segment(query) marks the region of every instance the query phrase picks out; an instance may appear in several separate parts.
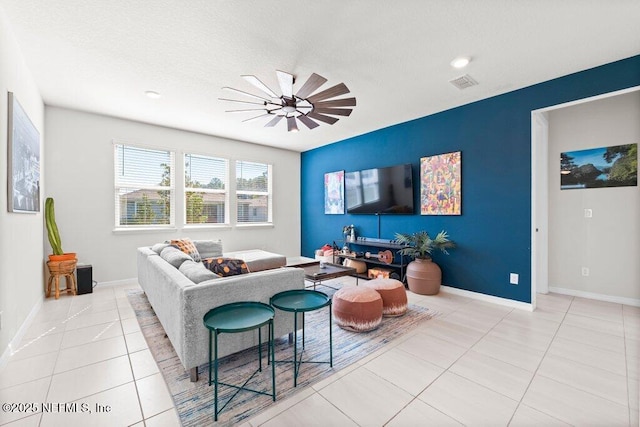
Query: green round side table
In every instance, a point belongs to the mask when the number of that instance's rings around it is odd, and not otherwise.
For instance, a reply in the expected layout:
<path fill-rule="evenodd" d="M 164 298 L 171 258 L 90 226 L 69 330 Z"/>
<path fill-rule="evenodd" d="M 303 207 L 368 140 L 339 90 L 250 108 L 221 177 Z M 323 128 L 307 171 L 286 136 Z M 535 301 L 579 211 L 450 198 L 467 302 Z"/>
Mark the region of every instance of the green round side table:
<path fill-rule="evenodd" d="M 209 331 L 209 386 L 214 384 L 214 401 L 215 421 L 219 420 L 218 415 L 231 401 L 237 395 L 237 391 L 223 407 L 218 410 L 218 384 L 238 389 L 271 396 L 274 402 L 276 400 L 274 350 L 274 329 L 273 322 L 275 311 L 271 306 L 260 302 L 247 301 L 227 304 L 212 309 L 205 314 L 203 318 L 204 325 Z M 240 386 L 225 383 L 218 381 L 218 335 L 222 333 L 239 333 L 255 329 L 258 329 L 259 342 L 258 347 L 259 362 L 257 370 Z M 270 356 L 272 371 L 272 392 L 268 393 L 244 387 L 255 374 L 262 371 L 262 347 L 261 326 L 269 325 L 268 352 L 267 358 L 268 362 Z M 214 378 L 212 382 L 212 346 L 214 350 L 213 366 Z M 211 345 L 213 340 L 215 346 Z"/>
<path fill-rule="evenodd" d="M 297 379 L 299 372 L 301 363 L 329 363 L 332 368 L 332 321 L 331 298 L 324 293 L 314 290 L 296 289 L 281 292 L 271 297 L 270 302 L 272 306 L 280 310 L 294 313 L 294 354 L 293 361 L 280 361 L 278 362 L 290 363 L 294 363 L 294 387 L 297 387 Z M 305 331 L 304 326 L 305 312 L 314 311 L 324 307 L 329 307 L 329 340 L 330 354 L 329 361 L 303 361 L 304 343 L 304 337 Z M 302 348 L 298 359 L 297 345 L 298 313 L 302 313 Z"/>

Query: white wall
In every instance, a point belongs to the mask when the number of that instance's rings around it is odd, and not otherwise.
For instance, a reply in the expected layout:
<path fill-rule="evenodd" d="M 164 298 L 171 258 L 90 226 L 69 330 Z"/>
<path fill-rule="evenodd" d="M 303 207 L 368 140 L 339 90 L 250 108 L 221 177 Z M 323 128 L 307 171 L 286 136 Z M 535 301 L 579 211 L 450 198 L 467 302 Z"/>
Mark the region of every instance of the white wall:
<path fill-rule="evenodd" d="M 549 286 L 580 295 L 581 293 L 601 295 L 606 299 L 640 303 L 640 265 L 638 261 L 640 250 L 640 187 L 627 187 L 569 190 L 560 190 L 559 158 L 561 152 L 640 142 L 640 91 L 633 92 L 555 110 L 549 113 Z M 593 218 L 584 218 L 584 209 L 592 209 Z M 582 276 L 582 267 L 589 267 L 589 277 Z"/>
<path fill-rule="evenodd" d="M 77 252 L 79 261 L 92 264 L 94 281 L 107 282 L 136 277 L 136 248 L 180 236 L 195 239 L 222 238 L 224 250 L 237 250 L 258 248 L 290 256 L 299 255 L 300 247 L 300 153 L 119 119 L 48 106 L 45 111 L 47 134 L 45 151 L 47 155 L 47 189 L 45 197 L 54 197 L 58 224 L 64 251 Z M 183 229 L 179 223 L 181 216 L 176 211 L 177 229 L 170 231 L 114 232 L 114 185 L 113 140 L 152 147 L 168 148 L 176 151 L 177 176 L 182 170 L 180 163 L 184 152 L 269 163 L 273 165 L 274 227 L 234 227 L 223 229 Z M 43 240 L 45 251 L 49 254 L 51 250 L 45 235 Z"/>
<path fill-rule="evenodd" d="M 4 10 L 0 6 L 0 175 L 2 183 L 0 187 L 0 312 L 2 312 L 2 323 L 0 331 L 0 355 L 4 353 L 7 347 L 32 310 L 42 302 L 44 294 L 44 266 L 42 245 L 43 231 L 43 213 L 31 214 L 9 213 L 7 203 L 7 141 L 8 91 L 12 91 L 40 133 L 42 142 L 44 135 L 44 108 L 42 99 L 21 54 L 6 17 Z M 41 152 L 41 173 L 45 172 L 44 157 Z M 45 183 L 41 182 L 41 192 Z"/>

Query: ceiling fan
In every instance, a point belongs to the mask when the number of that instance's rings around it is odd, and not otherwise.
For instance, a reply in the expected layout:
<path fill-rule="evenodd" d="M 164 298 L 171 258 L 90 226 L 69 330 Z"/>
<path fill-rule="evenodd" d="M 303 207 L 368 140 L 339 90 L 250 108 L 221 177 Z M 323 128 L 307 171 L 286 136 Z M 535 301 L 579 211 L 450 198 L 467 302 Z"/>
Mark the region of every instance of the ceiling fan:
<path fill-rule="evenodd" d="M 314 94 L 314 92 L 328 80 L 314 72 L 294 95 L 293 86 L 295 82 L 295 76 L 289 73 L 277 70 L 276 74 L 282 95 L 278 95 L 254 75 L 242 75 L 242 77 L 265 94 L 261 96 L 229 87 L 221 88 L 254 99 L 249 101 L 220 98 L 218 100 L 245 104 L 260 105 L 260 108 L 251 108 L 225 111 L 235 113 L 246 113 L 262 111 L 260 115 L 243 120 L 245 122 L 267 117 L 272 117 L 264 126 L 273 127 L 284 118 L 286 119 L 288 132 L 298 132 L 297 120 L 301 122 L 311 129 L 318 127 L 320 122 L 333 124 L 340 119 L 331 116 L 350 116 L 352 108 L 340 108 L 344 107 L 352 107 L 356 105 L 355 97 L 331 100 L 331 99 L 350 92 L 344 82 Z"/>

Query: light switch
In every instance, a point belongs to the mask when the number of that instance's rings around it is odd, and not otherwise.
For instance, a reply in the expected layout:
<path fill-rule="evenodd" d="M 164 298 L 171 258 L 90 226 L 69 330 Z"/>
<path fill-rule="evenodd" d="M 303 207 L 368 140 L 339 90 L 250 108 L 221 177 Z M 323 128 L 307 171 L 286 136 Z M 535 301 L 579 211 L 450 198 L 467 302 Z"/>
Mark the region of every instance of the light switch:
<path fill-rule="evenodd" d="M 592 209 L 584 209 L 584 217 L 587 218 L 592 218 Z"/>

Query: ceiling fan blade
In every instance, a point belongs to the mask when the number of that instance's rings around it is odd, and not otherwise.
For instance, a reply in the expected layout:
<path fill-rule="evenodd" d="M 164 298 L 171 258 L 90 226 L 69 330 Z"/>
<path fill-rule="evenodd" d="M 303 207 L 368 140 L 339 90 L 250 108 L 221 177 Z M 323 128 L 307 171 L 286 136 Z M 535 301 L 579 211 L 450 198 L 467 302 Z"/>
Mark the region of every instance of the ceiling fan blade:
<path fill-rule="evenodd" d="M 318 113 L 335 115 L 348 116 L 352 113 L 352 109 L 332 108 L 314 108 L 313 112 L 314 111 Z"/>
<path fill-rule="evenodd" d="M 265 123 L 265 127 L 272 127 L 276 125 L 284 116 L 280 115 L 276 115 L 273 119 L 266 124 Z"/>
<path fill-rule="evenodd" d="M 314 129 L 314 128 L 319 126 L 319 124 L 308 117 L 304 115 L 300 115 L 299 117 L 298 115 L 298 119 L 310 129 Z"/>
<path fill-rule="evenodd" d="M 281 90 L 284 97 L 291 98 L 293 97 L 293 87 L 294 75 L 278 70 L 276 72 Z"/>
<path fill-rule="evenodd" d="M 313 111 L 307 115 L 308 117 L 327 123 L 332 125 L 333 124 L 338 121 L 338 119 L 333 117 L 327 116 Z"/>
<path fill-rule="evenodd" d="M 259 99 L 267 102 L 271 102 L 271 100 L 263 97 L 259 96 L 246 92 L 236 89 L 229 87 L 224 87 L 221 89 L 226 90 L 228 90 L 234 92 L 247 96 L 257 99 Z"/>
<path fill-rule="evenodd" d="M 337 85 L 318 93 L 307 98 L 309 102 L 313 103 L 348 93 L 349 93 L 349 89 L 347 87 L 343 82 Z"/>
<path fill-rule="evenodd" d="M 271 116 L 271 114 L 270 113 L 266 113 L 264 114 L 247 119 L 243 120 L 242 121 L 242 122 L 246 122 L 250 121 L 266 116 Z"/>
<path fill-rule="evenodd" d="M 256 111 L 266 111 L 268 112 L 270 110 L 263 108 L 256 108 L 252 109 L 247 109 L 229 110 L 225 110 L 225 112 L 230 113 L 238 113 Z"/>
<path fill-rule="evenodd" d="M 279 98 L 279 96 L 254 75 L 242 75 L 241 77 L 271 97 L 275 98 Z"/>
<path fill-rule="evenodd" d="M 259 105 L 263 105 L 263 106 L 267 104 L 266 102 L 256 102 L 248 101 L 236 100 L 224 98 L 217 98 L 220 100 L 232 102 L 248 104 Z"/>
<path fill-rule="evenodd" d="M 307 80 L 297 93 L 296 96 L 303 99 L 307 98 L 307 97 L 327 81 L 328 80 L 314 72 Z"/>
<path fill-rule="evenodd" d="M 323 101 L 320 101 L 314 104 L 317 107 L 322 108 L 343 107 L 356 106 L 356 98 L 347 98 L 343 99 Z"/>
<path fill-rule="evenodd" d="M 299 130 L 297 126 L 296 119 L 295 117 L 287 117 L 287 120 L 288 132 L 296 132 Z"/>

